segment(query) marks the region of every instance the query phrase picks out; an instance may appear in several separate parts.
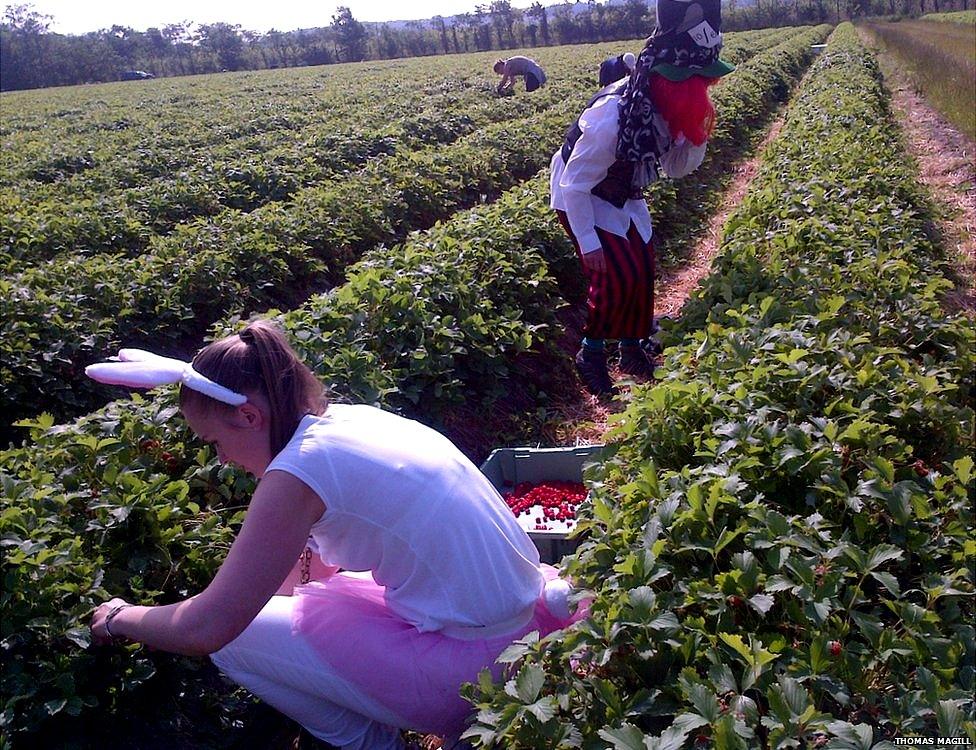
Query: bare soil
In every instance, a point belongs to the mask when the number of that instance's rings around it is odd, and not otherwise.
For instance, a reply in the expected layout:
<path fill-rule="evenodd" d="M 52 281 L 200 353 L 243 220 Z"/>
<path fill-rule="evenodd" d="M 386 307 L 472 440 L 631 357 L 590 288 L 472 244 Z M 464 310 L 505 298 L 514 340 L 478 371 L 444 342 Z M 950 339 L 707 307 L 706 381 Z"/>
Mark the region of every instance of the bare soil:
<path fill-rule="evenodd" d="M 721 242 L 724 226 L 732 212 L 739 205 L 758 170 L 766 147 L 777 137 L 783 125 L 784 119 L 781 115 L 769 128 L 755 156 L 734 166 L 734 177 L 721 202 L 719 210 L 713 215 L 706 229 L 686 263 L 674 268 L 664 270 L 657 279 L 655 291 L 655 317 L 678 317 L 685 301 L 710 271 L 712 261 Z"/>

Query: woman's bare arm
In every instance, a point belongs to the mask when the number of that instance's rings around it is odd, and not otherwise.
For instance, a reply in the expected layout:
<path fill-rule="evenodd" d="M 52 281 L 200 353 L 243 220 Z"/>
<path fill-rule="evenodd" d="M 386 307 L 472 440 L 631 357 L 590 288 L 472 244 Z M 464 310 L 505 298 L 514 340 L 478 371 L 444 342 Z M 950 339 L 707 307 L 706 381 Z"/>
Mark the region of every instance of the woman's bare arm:
<path fill-rule="evenodd" d="M 224 562 L 211 583 L 198 595 L 174 604 L 154 607 L 134 606 L 121 610 L 111 621 L 111 635 L 141 642 L 162 650 L 191 655 L 208 654 L 218 650 L 239 635 L 277 591 L 292 569 L 307 540 L 311 526 L 324 513 L 323 503 L 309 487 L 296 477 L 281 471 L 271 471 L 261 480 L 252 499 L 243 525 Z M 92 621 L 92 631 L 97 641 L 106 639 L 105 619 L 110 607 L 102 604 L 96 611 Z"/>

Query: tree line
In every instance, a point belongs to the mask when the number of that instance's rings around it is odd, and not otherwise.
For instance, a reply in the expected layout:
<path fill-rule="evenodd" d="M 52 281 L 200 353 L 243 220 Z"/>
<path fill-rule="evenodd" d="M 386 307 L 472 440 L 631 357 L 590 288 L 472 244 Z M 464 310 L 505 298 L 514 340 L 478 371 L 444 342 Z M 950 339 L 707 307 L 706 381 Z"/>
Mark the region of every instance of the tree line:
<path fill-rule="evenodd" d="M 0 23 L 0 91 L 119 80 L 122 70 L 143 70 L 158 77 L 327 64 L 344 62 L 631 39 L 646 36 L 654 26 L 654 12 L 646 0 L 628 0 L 610 5 L 591 1 L 545 6 L 537 1 L 525 10 L 512 7 L 510 0 L 492 0 L 488 5 L 478 5 L 474 12 L 401 23 L 364 24 L 354 18 L 348 7 L 338 7 L 328 24 L 317 28 L 256 33 L 228 23 L 196 24 L 187 21 L 139 31 L 119 25 L 80 35 L 64 35 L 49 31 L 53 19 L 28 4 L 8 6 Z M 728 31 L 775 26 L 819 23 L 882 15 L 914 16 L 926 13 L 972 8 L 975 0 L 726 0 L 723 24 Z"/>

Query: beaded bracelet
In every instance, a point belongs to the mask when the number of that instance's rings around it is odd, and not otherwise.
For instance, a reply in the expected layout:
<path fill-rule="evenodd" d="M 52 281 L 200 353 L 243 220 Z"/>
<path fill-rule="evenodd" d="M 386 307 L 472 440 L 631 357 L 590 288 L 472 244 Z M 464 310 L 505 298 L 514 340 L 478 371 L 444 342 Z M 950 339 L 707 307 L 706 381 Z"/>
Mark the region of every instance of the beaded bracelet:
<path fill-rule="evenodd" d="M 312 553 L 310 548 L 306 547 L 301 554 L 300 559 L 300 573 L 299 584 L 306 584 L 310 582 L 310 571 L 311 557 Z"/>

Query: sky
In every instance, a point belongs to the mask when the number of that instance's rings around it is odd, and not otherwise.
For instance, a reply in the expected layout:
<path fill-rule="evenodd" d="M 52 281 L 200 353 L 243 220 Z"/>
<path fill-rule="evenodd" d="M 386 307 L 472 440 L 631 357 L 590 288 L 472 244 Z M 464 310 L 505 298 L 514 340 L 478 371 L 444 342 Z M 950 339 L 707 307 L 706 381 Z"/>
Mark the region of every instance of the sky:
<path fill-rule="evenodd" d="M 53 17 L 50 32 L 78 35 L 119 24 L 141 31 L 151 27 L 161 28 L 167 24 L 188 21 L 198 24 L 221 22 L 240 25 L 243 29 L 263 33 L 273 28 L 282 31 L 329 25 L 338 4 L 346 5 L 358 21 L 381 21 L 425 19 L 437 15 L 447 16 L 473 11 L 477 4 L 489 5 L 489 0 L 411 0 L 405 3 L 394 0 L 358 0 L 317 2 L 313 0 L 266 0 L 257 2 L 246 0 L 158 0 L 154 2 L 143 0 L 104 0 L 96 3 L 78 0 L 4 0 L 3 6 L 24 3 L 30 4 L 36 12 Z M 533 0 L 512 0 L 512 7 L 527 8 Z"/>

